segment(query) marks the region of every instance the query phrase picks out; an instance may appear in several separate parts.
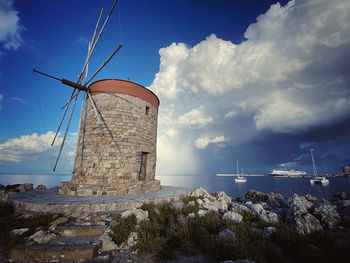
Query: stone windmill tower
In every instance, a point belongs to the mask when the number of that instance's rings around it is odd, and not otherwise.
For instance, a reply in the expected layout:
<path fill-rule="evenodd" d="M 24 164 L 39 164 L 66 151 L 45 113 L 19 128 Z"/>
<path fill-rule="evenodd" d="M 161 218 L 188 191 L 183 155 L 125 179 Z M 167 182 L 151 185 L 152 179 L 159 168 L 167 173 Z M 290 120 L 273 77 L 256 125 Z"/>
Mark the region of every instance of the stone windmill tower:
<path fill-rule="evenodd" d="M 96 75 L 110 60 L 121 47 L 121 44 L 92 76 L 87 81 L 87 70 L 89 61 L 99 39 L 118 0 L 116 0 L 95 41 L 96 33 L 103 10 L 102 8 L 92 39 L 89 43 L 88 54 L 81 73 L 76 83 L 63 79 L 57 78 L 34 69 L 33 71 L 60 81 L 64 84 L 74 88 L 71 96 L 65 106 L 65 110 L 52 143 L 53 145 L 69 107 L 73 103 L 67 126 L 56 162 L 53 169 L 55 169 L 59 160 L 79 93 L 83 93 L 82 107 L 80 117 L 79 135 L 73 173 L 71 181 L 61 183 L 59 193 L 67 195 L 88 196 L 111 195 L 143 193 L 160 190 L 160 181 L 155 179 L 157 127 L 159 100 L 155 94 L 141 85 L 125 80 L 111 79 L 99 80 L 87 86 Z"/>

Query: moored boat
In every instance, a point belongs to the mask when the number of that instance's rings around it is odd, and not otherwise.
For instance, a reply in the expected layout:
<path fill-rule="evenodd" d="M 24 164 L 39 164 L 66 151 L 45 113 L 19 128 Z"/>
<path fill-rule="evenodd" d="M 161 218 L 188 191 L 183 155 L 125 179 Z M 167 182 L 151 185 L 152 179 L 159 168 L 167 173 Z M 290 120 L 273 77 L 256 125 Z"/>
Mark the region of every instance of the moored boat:
<path fill-rule="evenodd" d="M 246 177 L 242 176 L 238 176 L 234 179 L 235 181 L 235 182 L 239 183 L 243 183 L 247 181 Z"/>
<path fill-rule="evenodd" d="M 310 179 L 310 183 L 313 184 L 320 184 L 325 185 L 329 184 L 329 180 L 324 176 L 317 176 L 315 177 Z"/>
<path fill-rule="evenodd" d="M 312 185 L 316 184 L 327 185 L 329 184 L 329 180 L 324 176 L 319 176 L 317 175 L 317 171 L 314 159 L 313 152 L 315 150 L 311 149 L 310 150 L 311 156 L 313 167 L 314 173 L 314 177 L 310 179 L 310 184 Z"/>
<path fill-rule="evenodd" d="M 275 169 L 268 175 L 275 176 L 305 176 L 307 173 L 304 171 L 299 171 L 291 170 L 287 171 L 283 170 L 275 170 Z"/>

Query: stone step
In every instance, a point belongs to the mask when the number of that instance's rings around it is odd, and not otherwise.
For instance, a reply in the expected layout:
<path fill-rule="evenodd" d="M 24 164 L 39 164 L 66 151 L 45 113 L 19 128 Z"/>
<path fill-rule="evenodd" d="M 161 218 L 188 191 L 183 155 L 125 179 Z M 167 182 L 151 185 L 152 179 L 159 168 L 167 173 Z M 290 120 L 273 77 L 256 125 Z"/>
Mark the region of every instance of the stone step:
<path fill-rule="evenodd" d="M 63 237 L 90 237 L 103 235 L 105 228 L 104 226 L 58 226 L 55 228 L 55 232 L 59 234 Z"/>
<path fill-rule="evenodd" d="M 98 248 L 98 244 L 62 244 L 40 245 L 35 245 L 25 246 L 16 247 L 10 251 L 9 259 L 12 261 L 29 262 L 76 262 L 85 260 L 89 260 L 93 259 L 96 254 Z"/>

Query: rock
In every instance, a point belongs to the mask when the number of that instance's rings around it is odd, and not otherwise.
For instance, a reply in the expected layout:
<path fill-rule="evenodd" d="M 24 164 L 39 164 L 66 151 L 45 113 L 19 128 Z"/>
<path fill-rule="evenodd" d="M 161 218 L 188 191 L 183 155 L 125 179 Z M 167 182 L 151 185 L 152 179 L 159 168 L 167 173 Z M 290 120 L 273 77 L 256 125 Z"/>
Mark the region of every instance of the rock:
<path fill-rule="evenodd" d="M 135 232 L 131 232 L 126 243 L 127 243 L 128 247 L 130 248 L 136 245 L 137 243 L 138 238 L 138 234 Z"/>
<path fill-rule="evenodd" d="M 32 240 L 38 243 L 39 244 L 45 244 L 51 241 L 52 240 L 57 238 L 57 236 L 56 234 L 49 231 L 47 231 L 39 230 L 28 238 L 29 241 Z"/>
<path fill-rule="evenodd" d="M 240 214 L 236 212 L 232 211 L 229 211 L 225 213 L 224 214 L 222 217 L 224 219 L 229 219 L 235 222 L 236 223 L 241 223 L 243 220 L 243 216 Z"/>
<path fill-rule="evenodd" d="M 309 233 L 317 232 L 323 230 L 323 228 L 319 221 L 312 215 L 310 213 L 306 213 L 304 214 L 296 214 L 295 219 L 294 217 L 295 226 L 296 230 L 301 234 L 311 234 Z"/>
<path fill-rule="evenodd" d="M 209 198 L 210 196 L 210 195 L 204 188 L 200 187 L 201 188 L 195 189 L 191 194 L 190 192 L 190 196 L 199 197 Z"/>
<path fill-rule="evenodd" d="M 230 203 L 232 201 L 231 197 L 227 196 L 225 192 L 221 191 L 217 192 L 215 192 L 212 194 L 216 199 L 216 200 L 225 202 L 226 203 Z"/>
<path fill-rule="evenodd" d="M 198 205 L 202 205 L 203 204 L 203 200 L 201 199 L 197 199 L 196 202 Z"/>
<path fill-rule="evenodd" d="M 190 213 L 189 215 L 188 213 L 188 218 L 194 218 L 195 217 L 195 213 Z"/>
<path fill-rule="evenodd" d="M 237 241 L 237 238 L 235 233 L 228 228 L 226 228 L 226 229 L 220 232 L 219 233 L 218 235 L 220 239 L 224 239 L 223 238 L 227 239 L 231 239 L 235 241 Z"/>
<path fill-rule="evenodd" d="M 39 185 L 34 189 L 37 190 L 42 190 L 46 189 L 46 186 L 41 184 Z"/>
<path fill-rule="evenodd" d="M 202 205 L 203 208 L 209 211 L 213 211 L 218 212 L 218 208 L 215 204 L 214 206 L 214 203 L 209 201 L 210 202 L 204 202 Z"/>
<path fill-rule="evenodd" d="M 102 242 L 101 250 L 102 252 L 114 250 L 118 249 L 118 245 L 114 242 L 109 234 L 110 234 L 111 230 L 109 227 L 105 232 L 100 238 L 101 244 Z"/>
<path fill-rule="evenodd" d="M 259 217 L 259 219 L 263 221 L 272 223 L 276 223 L 279 221 L 278 216 L 276 213 L 267 211 L 264 209 L 262 205 L 257 203 L 258 204 L 253 204 L 250 208 L 252 213 Z"/>
<path fill-rule="evenodd" d="M 33 184 L 25 183 L 26 184 L 22 184 L 17 187 L 17 188 L 19 191 L 20 192 L 24 192 L 33 190 Z"/>
<path fill-rule="evenodd" d="M 198 212 L 198 216 L 201 217 L 206 215 L 209 211 L 208 210 L 204 210 L 200 209 Z"/>
<path fill-rule="evenodd" d="M 268 199 L 266 200 L 267 204 L 274 208 L 278 208 L 282 206 L 285 206 L 285 200 L 283 196 L 279 193 L 274 193 L 272 192 L 268 194 Z"/>
<path fill-rule="evenodd" d="M 177 209 L 181 209 L 185 206 L 184 202 L 180 200 L 181 201 L 175 201 L 167 204 L 171 207 Z"/>
<path fill-rule="evenodd" d="M 267 201 L 268 199 L 268 195 L 264 193 L 258 191 L 252 190 L 250 190 L 246 193 L 245 198 L 246 199 L 252 201 L 253 203 L 256 202 L 263 201 Z"/>
<path fill-rule="evenodd" d="M 277 213 L 273 212 L 272 213 L 271 211 L 267 213 L 267 215 L 268 221 L 266 222 L 274 223 L 278 223 L 279 221 L 279 217 Z"/>
<path fill-rule="evenodd" d="M 232 202 L 228 204 L 229 210 L 236 212 L 240 214 L 249 213 L 251 213 L 250 209 L 246 206 L 245 205 L 235 201 Z"/>
<path fill-rule="evenodd" d="M 21 235 L 29 230 L 29 228 L 21 228 L 19 229 L 15 229 L 11 231 L 12 234 L 17 235 Z"/>
<path fill-rule="evenodd" d="M 317 201 L 317 198 L 311 195 L 307 194 L 308 195 L 305 195 L 306 200 L 309 201 Z"/>
<path fill-rule="evenodd" d="M 210 211 L 214 211 L 218 212 L 220 210 L 224 210 L 224 211 L 228 210 L 228 206 L 226 202 L 222 201 L 216 201 L 218 200 L 212 201 L 211 201 L 208 199 L 206 199 L 204 203 L 203 202 L 202 207 Z"/>
<path fill-rule="evenodd" d="M 348 197 L 346 193 L 344 192 L 342 192 L 340 196 L 342 198 L 340 199 L 346 200 L 344 199 L 348 199 Z"/>
<path fill-rule="evenodd" d="M 8 195 L 7 195 L 5 190 L 1 189 L 0 190 L 0 204 L 6 204 L 8 200 Z"/>
<path fill-rule="evenodd" d="M 258 216 L 258 215 L 262 214 L 266 214 L 266 212 L 262 205 L 260 204 L 253 204 L 250 208 L 252 213 Z"/>
<path fill-rule="evenodd" d="M 314 215 L 318 218 L 319 218 L 322 223 L 329 228 L 332 228 L 339 223 L 341 219 L 337 211 L 335 206 L 327 204 L 322 204 L 317 207 L 316 207 L 314 211 Z"/>
<path fill-rule="evenodd" d="M 271 227 L 272 226 L 268 227 L 265 227 L 263 233 L 264 237 L 268 238 L 269 237 L 274 233 L 276 232 L 276 227 Z"/>
<path fill-rule="evenodd" d="M 147 211 L 140 209 L 130 209 L 132 210 L 127 210 L 122 213 L 121 214 L 122 218 L 128 217 L 129 215 L 134 214 L 136 217 L 138 223 L 143 220 L 149 220 L 149 216 L 148 211 Z"/>
<path fill-rule="evenodd" d="M 246 200 L 245 205 L 249 208 L 253 205 L 252 201 L 247 201 Z"/>
<path fill-rule="evenodd" d="M 272 208 L 268 203 L 264 202 L 260 202 L 260 203 L 263 207 L 265 210 L 272 210 Z"/>
<path fill-rule="evenodd" d="M 308 209 L 312 207 L 313 204 L 306 199 L 306 198 L 295 193 L 294 193 L 292 197 L 287 200 L 287 202 L 293 214 L 299 214 L 308 213 Z"/>
<path fill-rule="evenodd" d="M 190 206 L 195 206 L 196 202 L 194 201 L 190 201 L 190 203 L 189 201 L 187 205 Z"/>

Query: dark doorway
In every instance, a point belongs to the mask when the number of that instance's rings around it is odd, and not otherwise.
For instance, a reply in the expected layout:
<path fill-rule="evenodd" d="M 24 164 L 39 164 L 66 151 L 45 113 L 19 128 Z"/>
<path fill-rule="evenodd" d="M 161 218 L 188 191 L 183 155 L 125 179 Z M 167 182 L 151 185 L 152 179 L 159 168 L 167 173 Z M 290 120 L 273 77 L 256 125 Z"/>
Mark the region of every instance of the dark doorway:
<path fill-rule="evenodd" d="M 139 176 L 139 180 L 145 181 L 146 180 L 147 166 L 148 157 L 148 153 L 144 152 L 142 152 L 141 157 L 141 162 Z"/>

